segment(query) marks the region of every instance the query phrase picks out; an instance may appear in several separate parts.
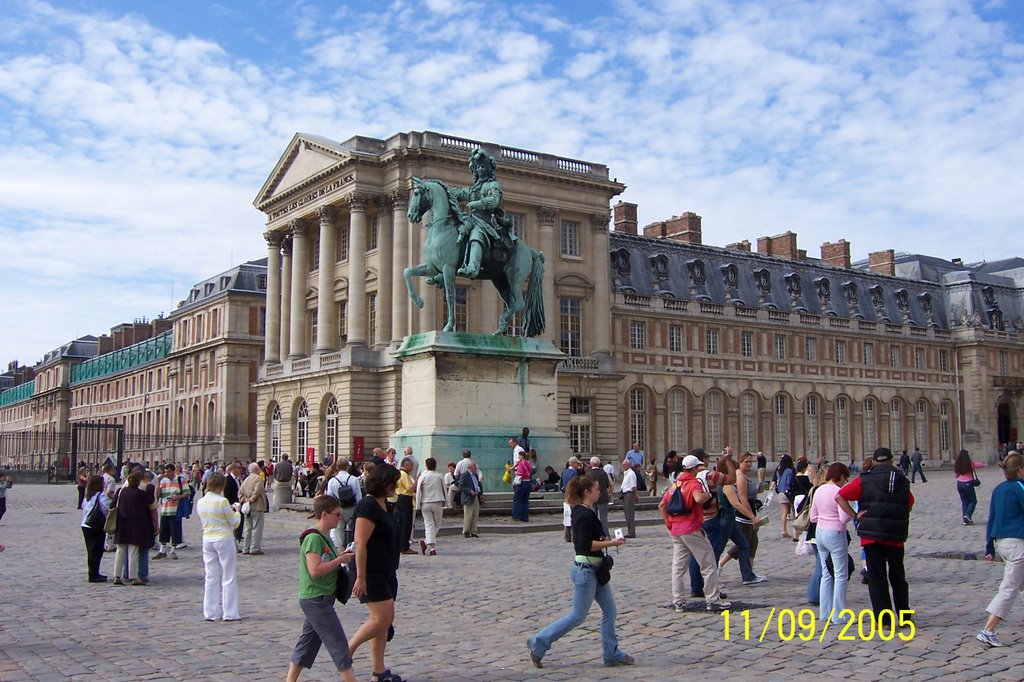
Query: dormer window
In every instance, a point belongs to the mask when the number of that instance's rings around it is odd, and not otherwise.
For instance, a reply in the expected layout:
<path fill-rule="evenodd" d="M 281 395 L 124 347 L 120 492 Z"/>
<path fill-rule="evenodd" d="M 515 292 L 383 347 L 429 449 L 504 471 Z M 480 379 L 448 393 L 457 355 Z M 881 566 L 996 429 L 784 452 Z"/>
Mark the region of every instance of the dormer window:
<path fill-rule="evenodd" d="M 220 279 L 220 290 L 222 291 L 227 289 L 230 284 L 231 279 L 230 276 L 222 276 Z"/>
<path fill-rule="evenodd" d="M 209 295 L 213 293 L 215 287 L 214 283 L 206 283 L 204 287 L 204 297 Z"/>

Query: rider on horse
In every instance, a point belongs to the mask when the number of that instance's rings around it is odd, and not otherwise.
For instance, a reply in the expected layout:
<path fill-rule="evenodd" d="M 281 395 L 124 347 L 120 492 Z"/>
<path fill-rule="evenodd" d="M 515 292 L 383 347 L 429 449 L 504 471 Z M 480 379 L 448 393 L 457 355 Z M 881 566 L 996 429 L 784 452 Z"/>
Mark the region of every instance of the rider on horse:
<path fill-rule="evenodd" d="M 492 258 L 503 261 L 514 247 L 516 237 L 511 230 L 512 222 L 506 215 L 501 205 L 502 192 L 496 177 L 496 160 L 479 146 L 470 155 L 469 168 L 476 180 L 470 188 L 451 188 L 452 197 L 461 203 L 465 201 L 466 214 L 459 230 L 461 243 L 468 235 L 470 244 L 464 265 L 458 269 L 458 275 L 473 278 L 478 278 L 485 247 L 492 247 Z"/>

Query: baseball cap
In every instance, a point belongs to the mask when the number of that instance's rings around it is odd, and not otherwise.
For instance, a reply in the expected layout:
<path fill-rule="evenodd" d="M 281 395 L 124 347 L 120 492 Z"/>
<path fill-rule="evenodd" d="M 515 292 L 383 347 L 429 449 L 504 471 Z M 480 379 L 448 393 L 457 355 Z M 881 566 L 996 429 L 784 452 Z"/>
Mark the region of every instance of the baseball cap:
<path fill-rule="evenodd" d="M 699 458 L 692 455 L 687 455 L 682 462 L 682 467 L 685 469 L 691 469 L 695 468 L 699 466 L 703 466 L 704 464 Z"/>
<path fill-rule="evenodd" d="M 877 461 L 882 461 L 891 460 L 893 456 L 892 452 L 889 448 L 879 447 L 873 452 L 872 458 Z"/>

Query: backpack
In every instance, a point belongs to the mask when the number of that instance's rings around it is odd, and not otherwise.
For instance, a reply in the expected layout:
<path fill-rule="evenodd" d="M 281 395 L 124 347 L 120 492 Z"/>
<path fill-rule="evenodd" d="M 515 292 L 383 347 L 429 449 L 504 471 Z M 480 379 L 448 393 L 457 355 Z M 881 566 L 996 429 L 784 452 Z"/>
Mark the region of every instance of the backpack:
<path fill-rule="evenodd" d="M 356 503 L 356 498 L 355 493 L 349 484 L 352 477 L 349 473 L 349 478 L 342 484 L 338 476 L 334 476 L 341 484 L 339 488 L 337 497 L 340 503 L 342 508 L 353 507 Z"/>
<path fill-rule="evenodd" d="M 666 511 L 669 516 L 684 516 L 689 514 L 690 510 L 686 503 L 682 493 L 681 484 L 677 482 L 671 495 L 667 506 Z"/>

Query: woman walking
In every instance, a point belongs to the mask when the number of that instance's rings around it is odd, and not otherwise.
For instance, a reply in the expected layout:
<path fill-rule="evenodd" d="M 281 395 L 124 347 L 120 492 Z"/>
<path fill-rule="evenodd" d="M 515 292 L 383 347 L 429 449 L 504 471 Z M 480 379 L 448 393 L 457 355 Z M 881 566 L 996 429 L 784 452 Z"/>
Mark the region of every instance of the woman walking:
<path fill-rule="evenodd" d="M 411 549 L 411 541 L 414 519 L 414 510 L 416 506 L 416 485 L 412 473 L 414 469 L 415 459 L 409 455 L 401 459 L 399 473 L 400 477 L 396 490 L 397 498 L 395 508 L 395 513 L 398 519 L 399 531 L 399 543 L 402 554 L 415 554 L 415 550 Z"/>
<path fill-rule="evenodd" d="M 387 512 L 387 498 L 396 492 L 400 475 L 398 470 L 387 464 L 376 465 L 365 480 L 366 494 L 355 507 L 355 555 L 357 574 L 352 594 L 368 605 L 369 617 L 349 641 L 350 653 L 354 655 L 358 647 L 365 642 L 370 642 L 373 667 L 371 682 L 403 682 L 402 678 L 385 667 L 384 656 L 389 633 L 392 627 L 398 590 L 397 571 L 400 559 L 398 526 L 393 514 Z"/>
<path fill-rule="evenodd" d="M 519 448 L 517 459 L 513 468 L 513 496 L 511 517 L 516 521 L 529 522 L 529 497 L 532 490 L 532 469 L 527 452 Z M 509 439 L 510 447 L 515 443 L 515 439 Z"/>
<path fill-rule="evenodd" d="M 781 456 L 775 475 L 773 485 L 778 496 L 781 512 L 781 539 L 790 539 L 788 528 L 793 499 L 788 495 L 792 494 L 795 481 L 795 471 L 792 458 L 789 454 Z"/>
<path fill-rule="evenodd" d="M 1019 454 L 1009 454 L 1001 464 L 1006 480 L 998 485 L 992 492 L 989 515 L 986 532 L 986 559 L 992 561 L 997 553 L 1004 561 L 1004 575 L 998 591 L 986 609 L 989 615 L 983 628 L 977 636 L 978 641 L 993 647 L 1005 646 L 996 634 L 997 625 L 1007 617 L 1019 593 L 1024 587 L 1024 482 L 1019 479 L 1024 466 L 1024 458 Z"/>
<path fill-rule="evenodd" d="M 830 619 L 836 623 L 846 607 L 846 597 L 848 578 L 848 535 L 846 526 L 851 519 L 836 502 L 839 489 L 849 481 L 850 473 L 846 464 L 835 462 L 828 468 L 826 475 L 826 482 L 815 490 L 811 500 L 810 521 L 815 524 L 815 539 L 821 571 L 819 590 L 819 618 L 823 621 Z M 830 556 L 834 570 L 830 572 L 827 565 Z"/>
<path fill-rule="evenodd" d="M 973 514 L 977 505 L 977 497 L 975 489 L 978 482 L 974 464 L 969 455 L 968 451 L 961 449 L 954 462 L 954 475 L 956 482 L 956 488 L 961 500 L 963 525 L 973 525 Z"/>
<path fill-rule="evenodd" d="M 86 466 L 80 466 L 77 472 L 76 481 L 78 497 L 77 509 L 81 510 L 83 505 L 86 488 L 89 480 Z"/>
<path fill-rule="evenodd" d="M 84 494 L 83 511 L 81 526 L 87 551 L 88 582 L 93 583 L 107 583 L 107 577 L 99 573 L 100 566 L 103 555 L 104 529 L 105 520 L 110 509 L 111 501 L 103 492 L 103 478 L 97 474 L 89 477 L 83 490 Z"/>
<path fill-rule="evenodd" d="M 601 631 L 603 661 L 605 666 L 633 665 L 634 658 L 619 650 L 615 622 L 617 613 L 612 589 L 608 579 L 602 584 L 598 576 L 606 548 L 622 546 L 627 541 L 623 538 L 606 539 L 601 521 L 596 512 L 596 505 L 601 493 L 597 481 L 588 477 L 575 477 L 567 484 L 567 502 L 572 508 L 572 536 L 576 556 L 571 572 L 574 593 L 571 611 L 530 638 L 527 643 L 531 661 L 538 668 L 542 667 L 542 659 L 553 643 L 584 621 L 593 602 L 597 601 L 602 612 Z"/>
<path fill-rule="evenodd" d="M 134 471 L 128 476 L 126 486 L 117 491 L 115 498 L 117 521 L 115 536 L 116 551 L 114 585 L 125 585 L 125 580 L 130 579 L 133 585 L 144 585 L 138 574 L 138 552 L 147 551 L 153 546 L 153 527 L 149 508 L 153 501 L 153 495 L 139 488 L 143 475 L 140 471 Z"/>
<path fill-rule="evenodd" d="M 418 478 L 416 488 L 416 496 L 424 522 L 425 530 L 425 539 L 420 539 L 420 548 L 422 554 L 436 555 L 436 536 L 441 524 L 446 497 L 446 487 L 444 477 L 436 471 L 437 462 L 435 458 L 431 457 L 425 460 L 426 469 Z"/>
<path fill-rule="evenodd" d="M 204 602 L 203 607 L 205 620 L 239 621 L 236 569 L 236 550 L 234 542 L 234 530 L 241 522 L 238 503 L 230 504 L 223 495 L 226 482 L 224 475 L 218 472 L 208 474 L 205 485 L 206 493 L 197 504 L 197 511 L 202 525 L 203 555 L 205 574 Z"/>
<path fill-rule="evenodd" d="M 326 646 L 338 671 L 346 682 L 355 682 L 349 643 L 334 606 L 339 567 L 354 556 L 349 552 L 339 553 L 329 537 L 330 531 L 336 527 L 342 513 L 339 499 L 329 495 L 320 495 L 313 500 L 314 528 L 306 531 L 300 536 L 299 605 L 305 618 L 299 638 L 293 650 L 287 677 L 288 682 L 297 681 L 302 668 L 311 668 L 322 645 Z"/>

